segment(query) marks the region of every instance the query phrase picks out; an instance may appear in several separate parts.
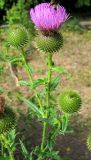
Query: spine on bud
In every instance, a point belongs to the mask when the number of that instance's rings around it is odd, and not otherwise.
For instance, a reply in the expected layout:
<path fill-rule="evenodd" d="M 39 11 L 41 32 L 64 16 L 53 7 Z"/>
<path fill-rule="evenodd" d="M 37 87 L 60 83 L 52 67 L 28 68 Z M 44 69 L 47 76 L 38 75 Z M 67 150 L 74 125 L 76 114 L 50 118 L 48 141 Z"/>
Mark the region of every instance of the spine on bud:
<path fill-rule="evenodd" d="M 6 134 L 11 130 L 15 128 L 16 122 L 16 116 L 14 112 L 11 108 L 7 107 L 6 107 L 3 113 L 1 111 L 0 114 L 0 134 Z"/>
<path fill-rule="evenodd" d="M 48 35 L 43 34 L 39 34 L 35 39 L 35 42 L 36 46 L 41 52 L 46 53 L 53 53 L 51 54 L 58 52 L 56 51 L 60 51 L 59 50 L 63 45 L 63 37 L 60 33 L 56 32 Z"/>
<path fill-rule="evenodd" d="M 28 37 L 28 33 L 24 26 L 20 25 L 14 25 L 9 29 L 8 33 L 7 37 L 8 35 L 7 40 L 7 42 L 9 46 L 13 47 L 18 48 L 25 46 L 28 42 L 29 38 Z"/>
<path fill-rule="evenodd" d="M 91 151 L 91 133 L 87 138 L 87 146 L 90 151 Z"/>

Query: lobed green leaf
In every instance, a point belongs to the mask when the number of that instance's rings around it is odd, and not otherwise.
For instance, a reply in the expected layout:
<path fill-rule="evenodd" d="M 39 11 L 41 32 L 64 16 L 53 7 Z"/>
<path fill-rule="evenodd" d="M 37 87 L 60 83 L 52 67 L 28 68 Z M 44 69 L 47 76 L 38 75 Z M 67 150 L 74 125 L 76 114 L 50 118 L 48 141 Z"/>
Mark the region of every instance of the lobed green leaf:
<path fill-rule="evenodd" d="M 57 66 L 53 66 L 52 69 L 52 71 L 59 72 L 57 73 L 63 74 L 68 73 L 67 69 L 63 67 Z"/>

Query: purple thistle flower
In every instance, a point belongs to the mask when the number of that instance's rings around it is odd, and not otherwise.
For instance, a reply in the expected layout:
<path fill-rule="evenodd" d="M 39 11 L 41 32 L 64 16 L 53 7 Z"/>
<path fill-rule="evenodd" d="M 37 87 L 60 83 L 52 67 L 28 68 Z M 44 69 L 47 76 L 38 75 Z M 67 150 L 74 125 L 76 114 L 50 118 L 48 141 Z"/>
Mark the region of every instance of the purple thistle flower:
<path fill-rule="evenodd" d="M 33 22 L 37 28 L 43 31 L 53 31 L 58 30 L 69 17 L 69 14 L 67 14 L 66 10 L 63 6 L 57 5 L 57 6 L 55 9 L 54 6 L 50 3 L 42 3 L 36 6 L 35 7 L 35 8 L 30 10 L 30 15 Z"/>

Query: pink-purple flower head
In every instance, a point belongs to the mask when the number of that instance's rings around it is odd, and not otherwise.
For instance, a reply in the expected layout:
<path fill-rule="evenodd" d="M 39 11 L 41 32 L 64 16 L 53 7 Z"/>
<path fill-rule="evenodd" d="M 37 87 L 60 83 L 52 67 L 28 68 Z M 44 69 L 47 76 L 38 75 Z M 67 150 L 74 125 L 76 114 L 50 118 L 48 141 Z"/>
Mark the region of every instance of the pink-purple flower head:
<path fill-rule="evenodd" d="M 35 7 L 35 8 L 30 10 L 30 15 L 33 22 L 38 29 L 44 31 L 54 31 L 58 30 L 69 17 L 69 14 L 67 14 L 66 10 L 63 6 L 57 5 L 56 9 L 52 4 L 48 3 L 42 3 L 36 6 Z"/>

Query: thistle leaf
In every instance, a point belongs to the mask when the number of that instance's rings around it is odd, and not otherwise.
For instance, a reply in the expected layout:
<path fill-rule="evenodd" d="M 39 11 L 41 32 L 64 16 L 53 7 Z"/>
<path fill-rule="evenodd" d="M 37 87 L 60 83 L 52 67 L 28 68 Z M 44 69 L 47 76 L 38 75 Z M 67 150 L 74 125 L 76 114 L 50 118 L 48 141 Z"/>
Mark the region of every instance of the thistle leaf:
<path fill-rule="evenodd" d="M 51 91 L 55 89 L 58 85 L 60 80 L 60 76 L 59 78 L 58 76 L 54 78 L 51 83 L 50 87 Z"/>
<path fill-rule="evenodd" d="M 33 89 L 39 87 L 40 85 L 44 85 L 47 81 L 47 79 L 45 78 L 41 79 L 38 79 L 33 81 L 33 85 L 31 82 L 27 82 L 23 80 L 19 81 L 19 84 L 25 86 L 29 86 Z"/>
<path fill-rule="evenodd" d="M 25 80 L 20 80 L 18 83 L 23 86 L 31 86 L 29 87 L 33 88 L 33 86 L 31 82 L 23 81 Z"/>
<path fill-rule="evenodd" d="M 43 116 L 43 114 L 41 110 L 31 101 L 24 98 L 21 99 L 32 109 L 32 110 L 37 116 L 42 118 Z"/>
<path fill-rule="evenodd" d="M 20 139 L 20 144 L 22 153 L 26 160 L 27 160 L 29 155 L 27 150 L 25 146 L 21 140 Z"/>
<path fill-rule="evenodd" d="M 69 73 L 68 72 L 66 69 L 66 68 L 58 66 L 54 66 L 53 65 L 52 70 L 61 74 Z"/>

